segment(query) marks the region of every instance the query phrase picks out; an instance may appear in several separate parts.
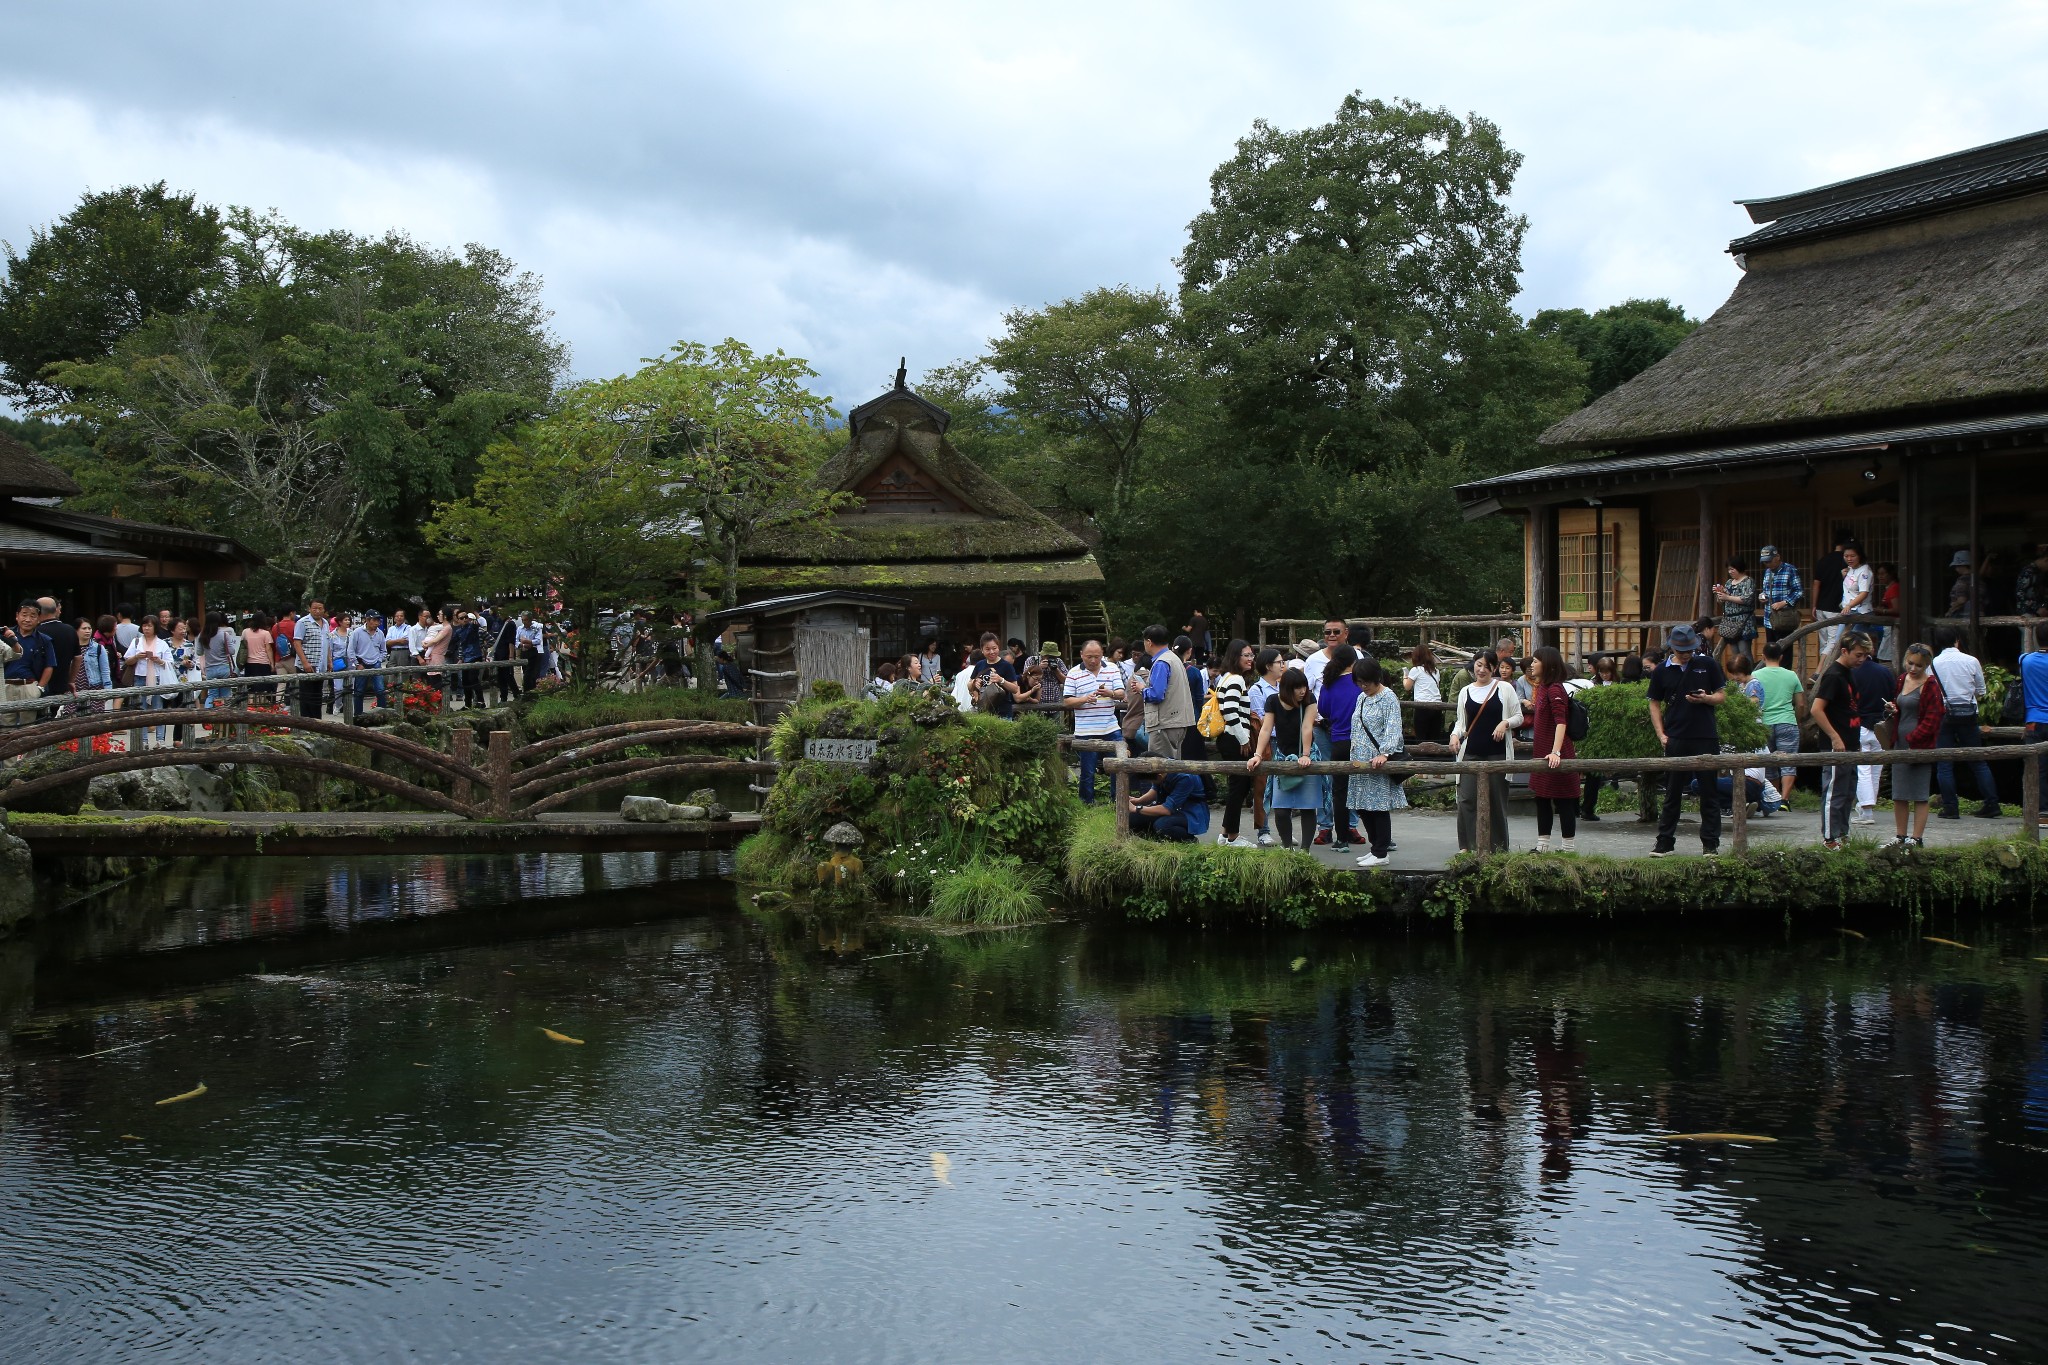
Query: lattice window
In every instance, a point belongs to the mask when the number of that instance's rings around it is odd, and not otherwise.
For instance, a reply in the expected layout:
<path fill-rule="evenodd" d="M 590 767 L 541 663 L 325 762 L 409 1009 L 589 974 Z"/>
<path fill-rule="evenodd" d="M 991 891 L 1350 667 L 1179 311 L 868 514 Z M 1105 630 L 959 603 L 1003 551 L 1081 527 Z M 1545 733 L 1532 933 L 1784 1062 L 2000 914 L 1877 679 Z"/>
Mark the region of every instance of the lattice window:
<path fill-rule="evenodd" d="M 1614 535 L 1610 530 L 1597 533 L 1561 534 L 1557 537 L 1559 601 L 1561 613 L 1591 613 L 1601 606 L 1602 580 L 1612 583 L 1616 551 Z M 1604 604 L 1609 613 L 1615 609 L 1615 603 L 1610 600 Z"/>
<path fill-rule="evenodd" d="M 1696 528 L 1666 530 L 1660 533 L 1657 573 L 1650 620 L 1690 620 L 1696 615 L 1699 587 L 1699 540 Z"/>

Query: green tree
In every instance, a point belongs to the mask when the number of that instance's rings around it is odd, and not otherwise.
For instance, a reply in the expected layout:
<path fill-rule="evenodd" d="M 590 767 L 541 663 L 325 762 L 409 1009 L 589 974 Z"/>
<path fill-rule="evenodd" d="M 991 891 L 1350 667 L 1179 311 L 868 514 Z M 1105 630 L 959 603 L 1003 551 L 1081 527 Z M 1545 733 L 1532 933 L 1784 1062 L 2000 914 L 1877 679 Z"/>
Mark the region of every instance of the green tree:
<path fill-rule="evenodd" d="M 1587 367 L 1587 402 L 1602 395 L 1658 362 L 1699 326 L 1699 321 L 1688 317 L 1680 307 L 1664 299 L 1633 299 L 1589 313 L 1577 308 L 1542 310 L 1531 319 L 1530 330 L 1540 336 L 1553 338 L 1571 347 Z"/>
<path fill-rule="evenodd" d="M 1060 467 L 1057 483 L 1064 499 L 1114 534 L 1138 494 L 1145 458 L 1164 413 L 1186 392 L 1195 371 L 1195 357 L 1180 337 L 1175 304 L 1165 292 L 1102 287 L 1039 310 L 1016 309 L 1005 315 L 1005 333 L 991 342 L 985 364 L 1006 381 L 997 402 L 1053 437 Z"/>
<path fill-rule="evenodd" d="M 550 586 L 558 593 L 578 634 L 580 661 L 593 668 L 603 644 L 595 622 L 605 606 L 669 602 L 688 572 L 696 547 L 687 532 L 684 502 L 670 474 L 647 461 L 645 449 L 630 430 L 565 412 L 523 428 L 517 440 L 494 443 L 483 453 L 473 489 L 467 497 L 442 504 L 424 530 L 429 542 L 463 567 L 455 582 L 463 593 L 481 597 L 514 596 Z"/>
<path fill-rule="evenodd" d="M 1179 303 L 1208 384 L 1140 538 L 1156 546 L 1174 529 L 1216 525 L 1218 535 L 1198 541 L 1197 561 L 1169 565 L 1172 579 L 1201 600 L 1275 610 L 1407 611 L 1499 606 L 1515 584 L 1513 538 L 1500 526 L 1464 522 L 1449 488 L 1534 458 L 1536 435 L 1580 402 L 1585 366 L 1564 342 L 1530 331 L 1513 311 L 1526 221 L 1505 206 L 1520 160 L 1486 119 L 1350 95 L 1329 124 L 1290 133 L 1260 122 L 1211 178 L 1211 205 L 1190 224 Z M 1219 554 L 1218 509 L 1227 507 L 1228 554 Z"/>
<path fill-rule="evenodd" d="M 819 518 L 848 499 L 821 490 L 814 477 L 827 449 L 819 435 L 833 418 L 829 400 L 811 392 L 807 383 L 817 376 L 805 361 L 780 352 L 759 353 L 731 338 L 713 346 L 684 341 L 630 375 L 578 385 L 564 392 L 559 408 L 541 427 L 599 433 L 661 476 L 667 489 L 673 540 L 692 545 L 699 582 L 728 607 L 737 604 L 739 564 L 748 545 L 762 533 Z M 699 686 L 715 690 L 709 637 L 699 633 Z M 587 445 L 600 439 L 588 434 L 564 439 Z"/>
<path fill-rule="evenodd" d="M 6 279 L 0 282 L 0 393 L 34 408 L 52 407 L 71 396 L 45 373 L 55 363 L 103 360 L 118 343 L 153 317 L 181 313 L 219 281 L 227 235 L 219 212 L 187 194 L 172 193 L 162 181 L 148 187 L 128 187 L 84 196 L 78 206 L 48 229 L 34 229 L 26 252 L 6 247 Z"/>
<path fill-rule="evenodd" d="M 439 590 L 446 573 L 425 555 L 418 529 L 433 502 L 467 490 L 482 451 L 545 408 L 565 355 L 547 332 L 537 281 L 486 248 L 472 246 L 461 256 L 429 249 L 396 234 L 370 240 L 343 233 L 308 234 L 272 217 L 232 210 L 219 286 L 185 312 L 149 317 L 100 361 L 57 363 L 52 382 L 70 395 L 61 410 L 93 426 L 103 468 L 80 478 L 93 500 L 119 496 L 130 514 L 206 520 L 246 541 L 272 563 L 257 591 L 325 595 L 336 587 L 364 595 Z"/>

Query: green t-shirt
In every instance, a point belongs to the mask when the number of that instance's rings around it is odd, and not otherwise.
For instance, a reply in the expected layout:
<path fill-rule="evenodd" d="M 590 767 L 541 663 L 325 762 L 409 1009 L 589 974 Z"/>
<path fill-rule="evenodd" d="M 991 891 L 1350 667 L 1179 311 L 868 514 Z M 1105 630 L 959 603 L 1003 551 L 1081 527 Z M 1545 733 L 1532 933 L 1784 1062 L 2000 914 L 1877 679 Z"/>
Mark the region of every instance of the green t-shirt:
<path fill-rule="evenodd" d="M 1764 693 L 1760 719 L 1766 725 L 1797 724 L 1795 699 L 1803 689 L 1796 673 L 1779 666 L 1767 665 L 1755 671 L 1753 678 L 1762 688 Z"/>

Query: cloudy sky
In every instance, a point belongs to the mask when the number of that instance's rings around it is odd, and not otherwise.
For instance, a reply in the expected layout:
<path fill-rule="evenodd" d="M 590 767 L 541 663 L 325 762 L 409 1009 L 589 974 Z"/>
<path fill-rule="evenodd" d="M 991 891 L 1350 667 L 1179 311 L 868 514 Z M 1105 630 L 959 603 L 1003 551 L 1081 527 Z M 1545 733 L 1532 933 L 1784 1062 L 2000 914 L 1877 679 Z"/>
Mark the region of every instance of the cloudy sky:
<path fill-rule="evenodd" d="M 884 386 L 900 353 L 915 372 L 975 352 L 1009 307 L 1041 305 L 1103 283 L 1165 284 L 1213 170 L 1256 117 L 1290 128 L 1327 120 L 1350 89 L 1485 114 L 1526 157 L 1515 200 L 1530 220 L 1522 307 L 1598 306 L 1632 296 L 1668 296 L 1703 315 L 1732 288 L 1735 269 L 1721 250 L 1745 223 L 1731 199 L 1784 192 L 2048 126 L 2048 3 L 1629 3 L 953 4 L 405 3 L 77 3 L 0 8 L 0 237 L 20 245 L 87 191 L 161 179 L 215 202 L 276 208 L 298 224 L 494 245 L 541 275 L 578 375 L 616 374 L 679 338 L 736 337 L 810 357 L 843 407 Z"/>

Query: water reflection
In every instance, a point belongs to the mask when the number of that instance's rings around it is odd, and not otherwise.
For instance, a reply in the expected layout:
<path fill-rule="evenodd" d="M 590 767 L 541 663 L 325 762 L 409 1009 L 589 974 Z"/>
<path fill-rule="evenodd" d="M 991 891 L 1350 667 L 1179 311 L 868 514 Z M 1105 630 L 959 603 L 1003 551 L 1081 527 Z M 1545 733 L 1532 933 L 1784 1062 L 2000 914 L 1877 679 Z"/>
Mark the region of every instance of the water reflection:
<path fill-rule="evenodd" d="M 1077 926 L 934 940 L 880 926 L 814 926 L 739 914 L 723 890 L 644 883 L 573 902 L 638 921 L 565 933 L 490 934 L 480 915 L 466 941 L 108 998 L 44 964 L 21 1011 L 0 1145 L 0 1349 L 9 1358 L 133 1359 L 171 1345 L 224 1361 L 298 1351 L 549 1359 L 1181 1359 L 1221 1357 L 1438 1360 L 2029 1359 L 2048 1353 L 2039 1277 L 2048 1243 L 2048 1088 L 2041 969 L 2025 932 L 1976 929 L 1976 953 L 1933 948 L 1907 929 L 1865 940 L 1591 932 L 1374 939 L 1150 933 Z M 568 872 L 523 864 L 442 882 L 450 902 L 567 894 Z M 422 889 L 362 892 L 362 870 L 345 896 L 321 882 L 323 917 L 353 926 L 432 901 Z M 1771 1135 L 1772 1146 L 1667 1143 L 1661 1135 L 1718 1130 Z M 159 1110 L 198 1078 L 206 1098 Z"/>

